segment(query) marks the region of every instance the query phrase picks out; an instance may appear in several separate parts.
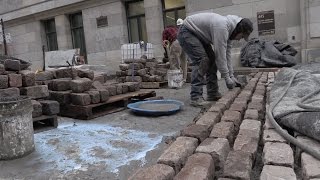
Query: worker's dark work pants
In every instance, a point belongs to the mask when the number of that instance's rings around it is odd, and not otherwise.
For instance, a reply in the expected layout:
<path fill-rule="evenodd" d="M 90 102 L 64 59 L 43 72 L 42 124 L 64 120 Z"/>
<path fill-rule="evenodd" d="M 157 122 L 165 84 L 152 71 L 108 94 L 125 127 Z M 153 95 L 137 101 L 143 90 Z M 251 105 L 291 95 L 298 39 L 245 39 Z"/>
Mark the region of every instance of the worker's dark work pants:
<path fill-rule="evenodd" d="M 195 100 L 202 97 L 203 91 L 203 85 L 206 84 L 207 86 L 207 92 L 208 96 L 215 96 L 219 90 L 217 76 L 217 69 L 215 61 L 215 57 L 214 53 L 210 44 L 203 43 L 192 33 L 184 26 L 179 29 L 178 40 L 181 46 L 191 60 L 191 64 L 193 67 L 192 71 L 191 84 L 191 91 L 190 95 L 192 100 Z M 206 74 L 206 79 L 204 78 Z"/>

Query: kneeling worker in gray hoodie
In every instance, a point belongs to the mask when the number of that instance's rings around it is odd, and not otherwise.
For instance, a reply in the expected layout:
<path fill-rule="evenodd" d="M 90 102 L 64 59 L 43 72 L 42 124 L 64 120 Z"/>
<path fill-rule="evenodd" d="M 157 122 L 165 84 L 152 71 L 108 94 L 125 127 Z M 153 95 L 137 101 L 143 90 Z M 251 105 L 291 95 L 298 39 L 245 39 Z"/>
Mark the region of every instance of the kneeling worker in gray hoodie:
<path fill-rule="evenodd" d="M 233 15 L 222 16 L 215 13 L 201 13 L 189 16 L 184 20 L 183 24 L 180 28 L 178 36 L 178 40 L 181 46 L 190 59 L 193 67 L 191 81 L 191 105 L 201 107 L 211 104 L 208 101 L 215 101 L 222 97 L 219 91 L 217 75 L 217 67 L 220 72 L 223 79 L 224 78 L 228 89 L 232 89 L 239 84 L 240 84 L 234 76 L 234 74 L 231 59 L 231 49 L 232 45 L 230 41 L 243 39 L 247 40 L 253 29 L 253 24 L 249 19 L 240 17 Z M 203 100 L 203 86 L 205 83 L 207 87 L 207 101 Z"/>

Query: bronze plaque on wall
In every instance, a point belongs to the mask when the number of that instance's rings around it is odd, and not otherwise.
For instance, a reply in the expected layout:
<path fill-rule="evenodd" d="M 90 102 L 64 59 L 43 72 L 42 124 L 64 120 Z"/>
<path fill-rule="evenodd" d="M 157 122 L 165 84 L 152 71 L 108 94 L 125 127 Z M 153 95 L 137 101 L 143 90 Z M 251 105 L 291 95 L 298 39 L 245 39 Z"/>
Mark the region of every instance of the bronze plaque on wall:
<path fill-rule="evenodd" d="M 267 35 L 271 35 L 275 34 L 275 25 L 274 10 L 270 10 L 272 11 L 268 11 L 258 12 L 257 15 L 258 28 L 259 36 Z"/>

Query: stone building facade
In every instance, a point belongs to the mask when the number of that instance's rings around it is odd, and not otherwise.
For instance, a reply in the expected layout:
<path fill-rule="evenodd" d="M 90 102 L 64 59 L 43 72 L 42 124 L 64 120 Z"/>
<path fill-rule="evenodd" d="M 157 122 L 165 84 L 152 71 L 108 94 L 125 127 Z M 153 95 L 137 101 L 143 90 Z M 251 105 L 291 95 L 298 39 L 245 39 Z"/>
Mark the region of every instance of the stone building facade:
<path fill-rule="evenodd" d="M 177 18 L 183 18 L 188 15 L 201 12 L 214 12 L 224 15 L 233 14 L 252 19 L 254 23 L 254 31 L 251 37 L 257 37 L 265 39 L 275 39 L 289 43 L 298 49 L 300 53 L 297 57 L 300 61 L 316 60 L 319 53 L 320 43 L 320 15 L 320 0 L 66 0 L 0 0 L 0 16 L 4 21 L 5 33 L 10 33 L 11 40 L 8 44 L 7 50 L 9 55 L 28 60 L 33 63 L 32 69 L 43 69 L 43 46 L 45 51 L 81 48 L 81 52 L 86 58 L 88 64 L 95 65 L 105 65 L 107 69 L 113 72 L 118 69 L 118 65 L 121 61 L 121 45 L 142 40 L 153 44 L 154 56 L 160 60 L 163 56 L 163 50 L 161 41 L 162 37 L 161 33 L 165 26 L 173 24 Z M 270 32 L 270 27 L 258 27 L 258 20 L 267 10 L 273 18 L 274 30 Z M 234 65 L 239 66 L 239 51 L 244 42 L 240 41 L 235 43 L 233 51 Z M 269 28 L 268 33 L 264 34 L 257 33 L 260 28 Z M 1 43 L 1 55 L 4 47 Z"/>

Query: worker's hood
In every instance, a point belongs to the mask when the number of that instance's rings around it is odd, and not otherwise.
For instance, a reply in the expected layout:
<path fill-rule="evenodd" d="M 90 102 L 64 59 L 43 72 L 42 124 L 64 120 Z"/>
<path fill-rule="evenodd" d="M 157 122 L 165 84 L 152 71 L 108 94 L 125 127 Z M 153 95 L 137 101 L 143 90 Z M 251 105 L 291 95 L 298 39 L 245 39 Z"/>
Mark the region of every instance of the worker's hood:
<path fill-rule="evenodd" d="M 232 33 L 235 29 L 237 25 L 242 19 L 241 17 L 234 15 L 228 15 L 226 16 L 227 20 L 227 27 L 230 35 L 230 37 Z"/>

